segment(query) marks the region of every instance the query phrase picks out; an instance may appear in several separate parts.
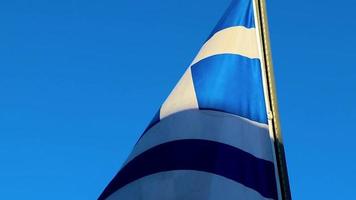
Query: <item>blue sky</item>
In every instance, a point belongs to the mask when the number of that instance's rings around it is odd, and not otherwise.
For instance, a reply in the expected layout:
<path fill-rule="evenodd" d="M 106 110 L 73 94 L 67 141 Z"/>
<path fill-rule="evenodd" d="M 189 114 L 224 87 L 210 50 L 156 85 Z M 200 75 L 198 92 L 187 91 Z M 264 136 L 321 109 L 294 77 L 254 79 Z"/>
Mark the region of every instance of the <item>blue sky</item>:
<path fill-rule="evenodd" d="M 149 1 L 113 0 L 103 1 L 83 0 L 39 1 L 22 0 L 0 1 L 0 199 L 95 199 L 115 174 L 128 155 L 139 136 L 191 61 L 231 0 L 153 0 Z M 356 42 L 355 2 L 351 0 L 338 1 L 312 0 L 287 1 L 276 0 L 268 2 L 270 29 L 280 111 L 293 199 L 350 199 L 354 194 L 356 171 L 355 143 L 356 135 L 353 126 L 356 116 L 356 62 L 354 58 Z"/>

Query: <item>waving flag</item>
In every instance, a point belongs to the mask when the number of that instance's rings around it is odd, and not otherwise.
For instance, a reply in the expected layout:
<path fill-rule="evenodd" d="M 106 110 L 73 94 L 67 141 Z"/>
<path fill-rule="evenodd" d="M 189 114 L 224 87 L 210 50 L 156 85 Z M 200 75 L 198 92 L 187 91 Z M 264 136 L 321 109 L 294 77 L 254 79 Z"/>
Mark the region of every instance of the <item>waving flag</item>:
<path fill-rule="evenodd" d="M 122 200 L 196 200 L 277 199 L 281 199 L 281 193 L 273 130 L 269 116 L 270 110 L 261 31 L 259 27 L 257 8 L 256 2 L 252 0 L 234 0 L 176 86 L 161 107 L 156 115 L 135 146 L 131 154 L 122 168 L 103 192 L 99 199 Z"/>

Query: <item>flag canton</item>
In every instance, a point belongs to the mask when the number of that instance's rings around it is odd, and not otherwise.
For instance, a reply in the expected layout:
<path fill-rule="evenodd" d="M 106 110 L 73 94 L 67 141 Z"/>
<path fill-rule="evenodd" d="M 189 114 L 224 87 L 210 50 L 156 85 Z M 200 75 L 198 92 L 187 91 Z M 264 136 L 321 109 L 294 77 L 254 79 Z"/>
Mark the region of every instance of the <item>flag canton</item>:
<path fill-rule="evenodd" d="M 159 111 L 159 116 L 154 118 L 148 127 L 151 127 L 162 119 L 172 114 L 186 110 L 195 109 L 219 111 L 237 115 L 259 123 L 267 124 L 268 120 L 265 101 L 261 68 L 261 63 L 256 29 L 255 24 L 253 2 L 250 0 L 233 0 L 231 4 L 197 55 L 193 62 L 162 106 Z"/>

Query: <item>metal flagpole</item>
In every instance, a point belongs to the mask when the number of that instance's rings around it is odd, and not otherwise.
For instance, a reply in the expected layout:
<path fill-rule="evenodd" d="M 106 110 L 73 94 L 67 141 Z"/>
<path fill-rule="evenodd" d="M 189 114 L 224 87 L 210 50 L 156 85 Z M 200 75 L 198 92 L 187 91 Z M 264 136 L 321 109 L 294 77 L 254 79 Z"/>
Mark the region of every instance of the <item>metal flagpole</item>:
<path fill-rule="evenodd" d="M 267 79 L 267 83 L 270 107 L 272 112 L 270 118 L 272 118 L 272 128 L 275 140 L 275 151 L 278 170 L 279 175 L 279 179 L 281 190 L 281 195 L 283 200 L 291 200 L 291 195 L 288 175 L 285 156 L 284 147 L 282 139 L 279 117 L 276 90 L 273 68 L 271 53 L 271 49 L 269 36 L 268 23 L 266 9 L 266 5 L 265 0 L 255 0 L 256 5 L 257 19 L 259 23 L 261 39 L 263 44 L 262 45 L 264 60 L 264 65 Z"/>

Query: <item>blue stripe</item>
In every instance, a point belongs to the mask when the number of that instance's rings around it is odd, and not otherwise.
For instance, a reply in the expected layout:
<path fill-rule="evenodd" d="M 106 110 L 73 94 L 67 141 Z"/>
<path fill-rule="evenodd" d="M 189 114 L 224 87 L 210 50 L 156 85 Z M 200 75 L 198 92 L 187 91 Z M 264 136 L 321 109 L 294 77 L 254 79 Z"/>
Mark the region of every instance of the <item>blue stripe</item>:
<path fill-rule="evenodd" d="M 260 63 L 260 59 L 250 59 L 239 55 L 229 54 L 220 54 L 204 59 L 192 66 L 192 76 L 199 107 L 199 109 L 204 109 L 215 110 L 235 114 L 258 122 L 267 124 L 268 122 L 265 104 L 262 77 Z"/>
<path fill-rule="evenodd" d="M 234 26 L 243 26 L 247 28 L 251 28 L 255 27 L 254 17 L 253 6 L 252 0 L 233 0 L 223 16 L 218 23 L 209 37 L 209 38 L 217 32 L 226 28 L 228 28 Z"/>
<path fill-rule="evenodd" d="M 191 170 L 202 171 L 222 176 L 235 181 L 248 187 L 253 189 L 258 192 L 263 196 L 267 198 L 277 198 L 276 183 L 273 163 L 271 162 L 259 159 L 246 152 L 225 144 L 203 140 L 180 140 L 159 145 L 141 154 L 122 168 L 99 198 L 99 200 L 105 199 L 113 193 L 128 184 L 143 177 L 156 173 L 175 170 Z"/>
<path fill-rule="evenodd" d="M 160 111 L 161 107 L 156 113 L 153 118 L 150 122 L 149 124 L 141 135 L 137 142 L 136 141 L 136 145 L 146 133 L 149 130 L 159 122 L 160 122 Z"/>
<path fill-rule="evenodd" d="M 152 127 L 160 121 L 160 108 L 156 113 L 151 121 L 145 130 L 143 134 L 143 135 Z"/>

